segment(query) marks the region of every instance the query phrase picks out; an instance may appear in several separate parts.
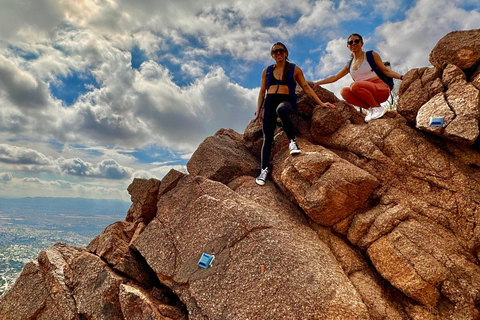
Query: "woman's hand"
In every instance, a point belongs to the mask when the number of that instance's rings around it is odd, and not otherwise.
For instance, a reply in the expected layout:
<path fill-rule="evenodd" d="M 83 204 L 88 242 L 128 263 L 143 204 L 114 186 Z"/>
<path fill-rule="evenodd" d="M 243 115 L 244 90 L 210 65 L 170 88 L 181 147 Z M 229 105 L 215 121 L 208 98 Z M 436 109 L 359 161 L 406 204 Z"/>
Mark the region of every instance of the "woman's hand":
<path fill-rule="evenodd" d="M 260 113 L 258 109 L 255 113 L 255 122 L 257 125 L 261 125 L 263 120 L 263 114 L 262 109 L 260 109 Z"/>
<path fill-rule="evenodd" d="M 333 104 L 329 102 L 324 102 L 321 106 L 326 108 L 330 108 L 333 109 L 337 107 Z"/>

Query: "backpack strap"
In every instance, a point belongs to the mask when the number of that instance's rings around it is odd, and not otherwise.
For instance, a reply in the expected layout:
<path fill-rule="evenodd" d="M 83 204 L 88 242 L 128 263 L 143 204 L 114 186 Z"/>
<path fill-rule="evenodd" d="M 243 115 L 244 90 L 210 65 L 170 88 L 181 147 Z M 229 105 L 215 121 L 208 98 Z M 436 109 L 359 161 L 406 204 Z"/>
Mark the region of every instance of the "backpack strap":
<path fill-rule="evenodd" d="M 267 67 L 266 76 L 266 89 L 268 90 L 271 84 L 273 75 L 274 66 L 273 64 Z"/>
<path fill-rule="evenodd" d="M 297 100 L 297 96 L 295 92 L 296 87 L 296 83 L 294 78 L 295 64 L 291 63 L 290 64 L 290 68 L 287 74 L 287 82 L 291 98 L 291 104 L 295 111 L 297 110 L 296 102 Z"/>
<path fill-rule="evenodd" d="M 350 73 L 350 71 L 351 65 L 353 60 L 353 56 L 347 63 L 347 67 Z"/>
<path fill-rule="evenodd" d="M 380 72 L 380 71 L 376 65 L 375 61 L 374 60 L 373 52 L 374 51 L 370 50 L 366 52 L 366 55 L 367 61 L 374 72 L 381 78 L 379 74 Z"/>
<path fill-rule="evenodd" d="M 374 51 L 370 50 L 366 52 L 366 54 L 367 60 L 370 66 L 380 79 L 389 86 L 390 90 L 392 90 L 394 85 L 393 78 L 390 77 L 381 72 L 378 68 L 374 60 L 373 52 Z"/>

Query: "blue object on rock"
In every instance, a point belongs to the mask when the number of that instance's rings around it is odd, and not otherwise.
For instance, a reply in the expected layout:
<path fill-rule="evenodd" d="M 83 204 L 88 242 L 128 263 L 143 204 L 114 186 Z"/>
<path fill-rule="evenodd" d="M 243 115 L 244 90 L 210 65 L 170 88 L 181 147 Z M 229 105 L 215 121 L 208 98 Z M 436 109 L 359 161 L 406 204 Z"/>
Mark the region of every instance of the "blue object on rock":
<path fill-rule="evenodd" d="M 206 269 L 210 267 L 215 256 L 206 253 L 202 253 L 202 255 L 198 263 L 198 266 Z"/>
<path fill-rule="evenodd" d="M 444 117 L 435 117 L 431 116 L 430 119 L 429 126 L 434 126 L 443 127 L 444 123 Z"/>

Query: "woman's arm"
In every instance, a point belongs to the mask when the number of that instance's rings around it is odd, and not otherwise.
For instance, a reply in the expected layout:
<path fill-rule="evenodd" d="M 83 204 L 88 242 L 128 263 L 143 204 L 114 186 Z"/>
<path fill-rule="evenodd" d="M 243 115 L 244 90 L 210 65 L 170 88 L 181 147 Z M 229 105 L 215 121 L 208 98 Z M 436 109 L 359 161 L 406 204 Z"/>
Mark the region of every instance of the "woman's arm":
<path fill-rule="evenodd" d="M 375 52 L 373 52 L 374 61 L 380 71 L 387 76 L 391 77 L 392 78 L 401 79 L 404 77 L 403 76 L 396 72 L 386 67 L 383 62 L 380 56 Z"/>
<path fill-rule="evenodd" d="M 308 84 L 304 77 L 303 72 L 298 66 L 295 66 L 294 77 L 295 81 L 299 84 L 307 95 L 311 98 L 316 101 L 318 105 L 323 106 L 321 107 L 335 108 L 335 106 L 329 102 L 322 102 L 313 90 Z"/>
<path fill-rule="evenodd" d="M 319 81 L 314 83 L 315 85 L 319 85 L 331 83 L 335 82 L 340 79 L 342 78 L 349 73 L 349 71 L 347 65 L 345 65 L 338 73 L 334 75 Z"/>
<path fill-rule="evenodd" d="M 260 114 L 260 110 L 263 103 L 264 98 L 265 100 L 266 82 L 266 70 L 268 69 L 264 69 L 262 76 L 260 89 L 258 97 L 257 105 L 257 109 L 255 113 L 256 119 L 257 119 L 257 123 L 261 123 L 262 121 L 262 117 Z"/>

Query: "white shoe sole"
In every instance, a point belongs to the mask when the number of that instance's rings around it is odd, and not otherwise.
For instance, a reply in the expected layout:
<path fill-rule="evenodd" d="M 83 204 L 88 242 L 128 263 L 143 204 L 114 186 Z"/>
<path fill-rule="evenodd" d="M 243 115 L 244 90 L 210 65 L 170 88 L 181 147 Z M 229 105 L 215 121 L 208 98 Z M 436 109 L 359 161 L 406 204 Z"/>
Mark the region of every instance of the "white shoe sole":
<path fill-rule="evenodd" d="M 378 115 L 374 117 L 370 117 L 372 118 L 369 120 L 373 120 L 382 118 L 387 111 L 386 108 L 384 108 L 381 114 Z"/>
<path fill-rule="evenodd" d="M 300 154 L 301 152 L 301 150 L 291 150 L 290 153 L 292 155 L 296 154 Z"/>
<path fill-rule="evenodd" d="M 364 119 L 364 120 L 367 124 L 371 119 L 371 112 L 369 111 L 367 111 L 367 113 Z"/>
<path fill-rule="evenodd" d="M 265 181 L 257 179 L 255 181 L 258 185 L 263 186 L 265 183 Z"/>

